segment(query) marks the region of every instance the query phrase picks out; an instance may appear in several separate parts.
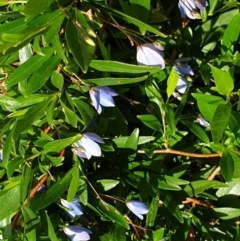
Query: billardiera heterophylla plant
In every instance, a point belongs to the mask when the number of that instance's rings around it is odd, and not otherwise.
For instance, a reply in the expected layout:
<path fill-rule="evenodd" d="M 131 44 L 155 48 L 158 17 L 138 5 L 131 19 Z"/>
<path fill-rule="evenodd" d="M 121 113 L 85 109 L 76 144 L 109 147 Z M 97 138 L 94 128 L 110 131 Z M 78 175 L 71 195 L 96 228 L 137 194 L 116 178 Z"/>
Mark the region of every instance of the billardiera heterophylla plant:
<path fill-rule="evenodd" d="M 137 48 L 137 53 L 136 58 L 139 65 L 160 66 L 159 67 L 162 69 L 166 68 L 165 67 L 164 54 L 163 50 L 165 49 L 159 44 L 157 43 L 146 43 L 142 45 L 139 45 Z"/>
<path fill-rule="evenodd" d="M 93 156 L 99 157 L 102 154 L 101 149 L 98 143 L 104 144 L 104 142 L 102 138 L 97 135 L 93 133 L 84 133 L 83 135 L 82 133 L 82 138 L 78 141 L 74 143 L 72 150 L 74 153 L 80 157 L 89 159 Z"/>
<path fill-rule="evenodd" d="M 71 225 L 63 228 L 63 230 L 64 232 L 71 241 L 86 241 L 90 240 L 90 236 L 89 234 L 93 233 L 90 230 L 80 226 L 75 225 Z"/>
<path fill-rule="evenodd" d="M 4 150 L 0 149 L 0 164 L 2 162 L 3 158 L 3 151 Z"/>
<path fill-rule="evenodd" d="M 201 17 L 198 11 L 199 10 L 203 10 L 207 5 L 208 7 L 208 2 L 205 0 L 179 0 L 178 6 L 180 10 L 181 16 L 181 18 L 185 18 L 186 16 L 191 19 L 201 19 Z"/>
<path fill-rule="evenodd" d="M 126 205 L 130 211 L 134 213 L 139 219 L 143 220 L 143 214 L 147 214 L 149 212 L 149 208 L 142 202 L 134 200 L 132 200 L 127 202 L 126 201 Z"/>
<path fill-rule="evenodd" d="M 192 77 L 194 74 L 194 73 L 190 65 L 187 64 L 187 62 L 192 58 L 180 58 L 175 61 L 175 67 L 174 65 L 175 72 L 177 72 L 179 76 L 178 83 L 177 81 L 176 89 L 179 93 L 184 94 L 186 90 L 190 84 L 186 77 L 187 76 L 191 75 Z"/>
<path fill-rule="evenodd" d="M 73 219 L 77 216 L 81 216 L 83 213 L 82 208 L 80 204 L 80 199 L 78 197 L 74 197 L 72 201 L 70 202 L 69 202 L 66 200 L 61 198 L 60 201 L 62 205 L 66 208 L 67 208 L 66 211 L 68 215 L 71 219 Z"/>
<path fill-rule="evenodd" d="M 93 87 L 91 88 L 90 88 L 89 92 L 92 103 L 94 107 L 99 114 L 102 112 L 102 106 L 109 107 L 114 107 L 115 105 L 115 101 L 114 103 L 113 97 L 118 95 L 115 91 L 108 87 Z"/>

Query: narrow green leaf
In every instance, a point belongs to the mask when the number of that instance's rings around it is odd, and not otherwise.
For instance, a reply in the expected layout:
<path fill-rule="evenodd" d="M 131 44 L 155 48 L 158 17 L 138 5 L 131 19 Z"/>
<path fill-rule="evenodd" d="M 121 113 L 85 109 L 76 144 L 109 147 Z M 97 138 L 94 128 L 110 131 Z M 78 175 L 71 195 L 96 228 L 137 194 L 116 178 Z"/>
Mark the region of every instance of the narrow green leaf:
<path fill-rule="evenodd" d="M 211 123 L 211 131 L 214 143 L 216 144 L 219 143 L 220 140 L 223 134 L 229 120 L 231 114 L 231 110 L 232 106 L 230 102 L 226 102 L 228 103 L 219 104 L 214 113 Z"/>
<path fill-rule="evenodd" d="M 45 56 L 35 55 L 36 56 L 32 56 L 32 57 L 17 68 L 15 70 L 9 77 L 6 81 L 5 84 L 7 89 L 21 81 L 25 80 L 26 79 L 35 72 L 39 69 L 42 64 L 50 58 L 50 55 Z"/>
<path fill-rule="evenodd" d="M 234 162 L 230 153 L 226 150 L 224 150 L 221 157 L 220 162 L 221 173 L 224 178 L 227 182 L 230 182 L 233 176 L 234 170 Z"/>
<path fill-rule="evenodd" d="M 126 219 L 116 208 L 109 204 L 100 200 L 95 198 L 91 198 L 90 202 L 98 211 L 111 220 L 114 221 L 122 226 L 127 229 L 129 229 L 129 225 Z"/>
<path fill-rule="evenodd" d="M 57 54 L 54 56 L 53 56 L 41 65 L 41 66 L 31 77 L 27 84 L 25 94 L 26 95 L 28 96 L 34 93 L 40 89 L 45 84 L 52 74 L 58 65 L 60 61 L 60 59 Z"/>
<path fill-rule="evenodd" d="M 148 227 L 153 227 L 155 223 L 155 218 L 156 220 L 159 204 L 159 198 L 157 197 L 153 198 L 152 197 L 152 201 L 149 207 L 149 211 L 146 217 L 146 223 Z"/>
<path fill-rule="evenodd" d="M 31 187 L 32 186 L 28 186 L 31 184 L 32 176 L 33 174 L 31 164 L 30 166 L 29 164 L 24 166 L 23 171 L 21 178 L 20 187 L 20 200 L 22 204 L 26 198 L 29 191 Z"/>
<path fill-rule="evenodd" d="M 54 71 L 51 77 L 51 81 L 54 87 L 55 87 L 60 90 L 62 89 L 64 83 L 64 79 L 62 74 L 57 71 Z"/>
<path fill-rule="evenodd" d="M 217 217 L 223 220 L 227 220 L 239 217 L 240 215 L 240 209 L 236 208 L 222 207 L 224 208 L 216 208 L 212 209 L 216 212 Z"/>
<path fill-rule="evenodd" d="M 29 16 L 35 16 L 45 11 L 50 5 L 52 1 L 50 0 L 39 0 L 37 1 L 33 0 L 29 0 L 25 6 L 25 7 L 22 12 L 24 15 Z"/>
<path fill-rule="evenodd" d="M 67 45 L 75 60 L 83 72 L 86 73 L 88 69 L 90 63 L 93 57 L 93 56 L 95 49 L 95 45 L 93 41 L 89 36 L 84 28 L 81 26 L 73 23 L 72 19 L 69 19 L 66 26 L 66 39 Z M 76 16 L 73 12 L 72 18 L 75 19 Z"/>
<path fill-rule="evenodd" d="M 44 149 L 44 153 L 57 152 L 58 152 L 68 146 L 69 146 L 80 139 L 81 139 L 81 135 L 79 134 L 76 135 L 72 137 L 67 138 L 53 141 L 48 143 L 43 147 Z"/>
<path fill-rule="evenodd" d="M 77 191 L 79 186 L 79 169 L 77 163 L 73 168 L 72 177 L 69 187 L 67 197 L 67 201 L 70 202 L 71 202 L 76 194 Z"/>
<path fill-rule="evenodd" d="M 170 74 L 167 81 L 167 92 L 168 98 L 170 97 L 176 88 L 177 83 L 179 78 L 179 76 L 176 72 L 173 66 L 170 73 Z"/>
<path fill-rule="evenodd" d="M 124 147 L 126 148 L 126 153 L 124 154 L 126 154 L 128 159 L 131 160 L 132 160 L 136 157 L 138 141 L 139 137 L 139 130 L 137 127 L 128 138 L 126 142 Z"/>
<path fill-rule="evenodd" d="M 139 74 L 149 73 L 151 74 L 156 73 L 160 71 L 162 71 L 159 67 L 149 66 L 134 65 L 120 62 L 115 61 L 103 60 L 92 60 L 90 67 L 99 71 L 105 72 L 116 73 L 120 73 Z"/>
<path fill-rule="evenodd" d="M 95 84 L 98 86 L 104 86 L 119 85 L 132 84 L 140 82 L 146 80 L 148 77 L 148 75 L 144 75 L 144 76 L 133 78 L 105 78 L 91 79 L 87 79 L 87 82 Z"/>
<path fill-rule="evenodd" d="M 41 224 L 40 220 L 36 214 L 33 210 L 26 206 L 22 206 L 22 211 L 24 219 L 25 224 L 24 227 L 25 231 L 28 232 L 36 228 L 36 227 L 41 225 Z"/>
<path fill-rule="evenodd" d="M 217 90 L 219 94 L 224 95 L 229 95 L 233 89 L 234 87 L 234 82 L 232 77 L 229 73 L 217 68 L 213 66 L 211 66 L 212 72 L 216 85 Z"/>
<path fill-rule="evenodd" d="M 239 37 L 240 27 L 240 23 L 239 25 L 240 19 L 240 13 L 239 13 L 233 17 L 231 21 L 228 25 L 224 32 L 224 34 L 222 40 L 222 54 L 227 54 L 232 55 L 234 50 L 234 46 Z"/>
<path fill-rule="evenodd" d="M 181 121 L 182 123 L 188 127 L 190 131 L 205 143 L 210 143 L 209 139 L 205 131 L 198 125 L 190 121 Z"/>
<path fill-rule="evenodd" d="M 176 127 L 175 122 L 175 116 L 173 108 L 171 105 L 167 104 L 168 105 L 163 105 L 165 112 L 165 114 L 168 126 L 170 130 L 171 134 L 173 134 L 174 136 Z"/>
<path fill-rule="evenodd" d="M 161 127 L 162 127 L 160 122 L 157 118 L 156 116 L 149 114 L 145 114 L 147 115 L 138 115 L 137 118 L 141 121 L 147 126 L 152 129 L 157 131 L 161 131 Z"/>
<path fill-rule="evenodd" d="M 7 217 L 11 216 L 20 206 L 20 187 L 21 186 L 17 185 L 16 186 L 9 190 L 4 190 L 0 191 L 0 201 L 1 205 L 0 220 L 2 220 Z"/>

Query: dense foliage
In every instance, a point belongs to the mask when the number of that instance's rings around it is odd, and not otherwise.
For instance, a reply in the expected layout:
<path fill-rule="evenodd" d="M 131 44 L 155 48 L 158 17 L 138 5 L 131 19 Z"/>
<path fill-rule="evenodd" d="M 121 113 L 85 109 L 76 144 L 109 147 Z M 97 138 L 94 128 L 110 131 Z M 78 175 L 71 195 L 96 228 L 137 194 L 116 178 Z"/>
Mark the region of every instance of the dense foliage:
<path fill-rule="evenodd" d="M 0 149 L 0 240 L 24 240 L 79 241 L 83 240 L 110 241 L 147 240 L 151 241 L 170 240 L 240 240 L 239 220 L 240 212 L 240 112 L 239 90 L 240 66 L 240 23 L 239 2 L 234 0 L 104 0 L 0 0 Z"/>

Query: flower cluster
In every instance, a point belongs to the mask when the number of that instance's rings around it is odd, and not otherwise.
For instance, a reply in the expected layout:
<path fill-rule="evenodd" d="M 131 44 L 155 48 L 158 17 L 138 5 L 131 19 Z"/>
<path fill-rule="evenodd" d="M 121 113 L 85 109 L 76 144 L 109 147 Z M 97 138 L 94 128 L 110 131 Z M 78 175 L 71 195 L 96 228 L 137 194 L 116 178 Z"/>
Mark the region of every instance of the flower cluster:
<path fill-rule="evenodd" d="M 93 133 L 86 133 L 82 134 L 82 137 L 78 142 L 74 143 L 74 147 L 72 149 L 73 152 L 80 157 L 89 159 L 93 156 L 97 156 L 97 157 L 101 156 L 101 149 L 99 145 L 96 143 L 101 143 L 103 144 L 104 142 L 101 137 Z"/>
<path fill-rule="evenodd" d="M 200 19 L 201 17 L 198 11 L 199 10 L 203 10 L 207 5 L 208 7 L 208 2 L 205 0 L 179 0 L 178 6 L 180 10 L 181 16 L 181 18 L 185 18 L 186 16 L 191 19 Z"/>
<path fill-rule="evenodd" d="M 68 237 L 71 241 L 85 241 L 90 240 L 90 234 L 93 233 L 89 230 L 83 227 L 75 225 L 71 225 L 63 228 L 63 230 Z M 83 215 L 83 211 L 81 206 L 79 197 L 75 196 L 71 202 L 69 202 L 66 200 L 61 198 L 60 201 L 63 206 L 67 209 L 66 211 L 68 215 L 71 219 L 73 219 L 77 216 L 79 216 Z"/>

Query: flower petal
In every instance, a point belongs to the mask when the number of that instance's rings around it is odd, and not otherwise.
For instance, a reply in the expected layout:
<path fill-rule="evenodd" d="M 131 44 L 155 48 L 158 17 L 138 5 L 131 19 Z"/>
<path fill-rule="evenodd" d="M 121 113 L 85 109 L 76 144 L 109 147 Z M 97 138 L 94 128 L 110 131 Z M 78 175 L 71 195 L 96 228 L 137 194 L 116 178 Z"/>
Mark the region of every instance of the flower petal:
<path fill-rule="evenodd" d="M 137 47 L 137 60 L 138 64 L 147 65 L 151 65 L 155 66 L 156 65 L 161 67 L 162 69 L 165 68 L 165 62 L 163 58 L 164 57 L 164 53 L 156 48 L 153 43 L 147 43 Z"/>
<path fill-rule="evenodd" d="M 94 141 L 83 136 L 79 142 L 81 142 L 81 144 L 85 150 L 85 154 L 87 155 L 88 158 L 88 155 L 97 156 L 101 156 L 101 149 L 99 145 L 95 142 Z"/>
<path fill-rule="evenodd" d="M 94 107 L 100 115 L 101 111 L 102 113 L 102 108 L 100 104 L 100 93 L 99 91 L 94 89 L 95 88 L 91 88 L 89 91 L 91 100 Z"/>
<path fill-rule="evenodd" d="M 104 142 L 102 138 L 96 134 L 92 133 L 89 133 L 87 132 L 83 134 L 85 137 L 99 143 L 102 143 L 103 145 Z"/>
<path fill-rule="evenodd" d="M 111 96 L 117 96 L 118 95 L 115 91 L 108 87 L 95 87 L 96 90 L 97 88 L 100 92 L 100 96 L 103 92 L 106 93 Z"/>
<path fill-rule="evenodd" d="M 66 200 L 61 198 L 60 201 L 63 206 L 69 209 L 68 213 L 71 218 L 73 218 L 77 215 L 79 216 L 83 214 L 82 208 L 80 204 L 77 200 L 78 199 L 73 199 L 73 201 L 69 202 Z M 78 200 L 80 201 L 79 198 Z"/>
<path fill-rule="evenodd" d="M 143 220 L 143 215 L 141 214 L 145 214 L 149 212 L 149 210 L 147 206 L 143 203 L 139 201 L 135 201 L 133 200 L 126 203 L 126 204 L 130 211 L 134 213 L 136 216 L 142 220 Z"/>
<path fill-rule="evenodd" d="M 66 235 L 73 241 L 86 241 L 90 240 L 90 236 L 89 234 L 93 233 L 89 230 L 85 228 L 75 225 L 71 225 L 69 226 L 63 228 L 63 229 Z"/>
<path fill-rule="evenodd" d="M 184 77 L 180 76 L 178 80 L 176 88 L 179 93 L 184 94 L 186 90 L 189 85 L 189 83 Z"/>

